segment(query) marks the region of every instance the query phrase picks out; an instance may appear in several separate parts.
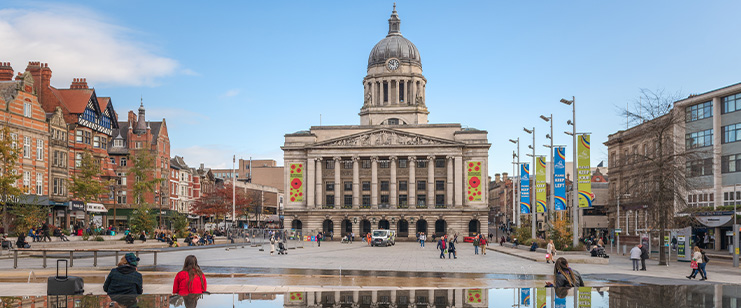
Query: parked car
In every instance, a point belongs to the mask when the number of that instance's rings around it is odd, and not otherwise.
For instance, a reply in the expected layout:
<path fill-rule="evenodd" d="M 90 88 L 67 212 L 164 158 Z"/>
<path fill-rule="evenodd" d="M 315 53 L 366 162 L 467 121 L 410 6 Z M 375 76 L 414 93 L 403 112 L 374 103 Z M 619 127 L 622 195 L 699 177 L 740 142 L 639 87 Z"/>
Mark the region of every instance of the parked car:
<path fill-rule="evenodd" d="M 395 231 L 385 230 L 373 230 L 371 234 L 371 246 L 390 246 L 395 245 Z"/>

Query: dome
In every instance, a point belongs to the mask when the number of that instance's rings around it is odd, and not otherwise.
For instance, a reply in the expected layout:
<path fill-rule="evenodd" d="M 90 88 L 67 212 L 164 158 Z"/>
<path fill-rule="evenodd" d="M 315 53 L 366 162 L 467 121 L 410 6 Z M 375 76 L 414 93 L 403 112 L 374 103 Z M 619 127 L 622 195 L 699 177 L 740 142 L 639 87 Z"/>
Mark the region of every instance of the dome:
<path fill-rule="evenodd" d="M 400 30 L 400 20 L 394 7 L 390 20 L 389 21 L 389 31 L 388 35 L 374 46 L 369 56 L 368 63 L 368 68 L 380 64 L 385 64 L 389 58 L 396 58 L 402 63 L 416 65 L 422 68 L 420 55 L 416 46 L 410 41 L 402 36 Z"/>

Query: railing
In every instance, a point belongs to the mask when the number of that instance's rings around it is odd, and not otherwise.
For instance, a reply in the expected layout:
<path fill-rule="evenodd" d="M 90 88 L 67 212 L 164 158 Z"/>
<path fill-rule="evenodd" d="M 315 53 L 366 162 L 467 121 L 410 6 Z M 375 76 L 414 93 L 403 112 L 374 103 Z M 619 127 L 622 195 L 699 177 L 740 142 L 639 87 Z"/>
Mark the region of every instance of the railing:
<path fill-rule="evenodd" d="M 371 205 L 360 205 L 359 208 L 362 209 L 370 209 L 371 207 Z"/>
<path fill-rule="evenodd" d="M 425 209 L 429 207 L 426 205 L 416 205 L 416 208 L 421 209 Z"/>
<path fill-rule="evenodd" d="M 13 250 L 14 269 L 17 269 L 18 265 L 18 251 L 35 252 L 42 252 L 42 264 L 43 268 L 47 268 L 47 252 L 57 252 L 62 253 L 69 252 L 69 266 L 74 267 L 74 252 L 93 252 L 93 267 L 98 267 L 98 252 L 115 252 L 114 267 L 119 261 L 119 253 L 134 252 L 138 257 L 140 252 L 149 253 L 154 253 L 154 260 L 153 265 L 157 266 L 157 254 L 160 250 L 146 249 L 55 249 L 41 249 L 19 248 Z"/>
<path fill-rule="evenodd" d="M 351 205 L 344 205 L 343 204 L 342 209 L 351 209 L 354 207 Z"/>
<path fill-rule="evenodd" d="M 408 209 L 409 207 L 408 203 L 407 205 L 398 205 L 397 208 L 402 209 Z"/>
<path fill-rule="evenodd" d="M 446 205 L 442 205 L 436 204 L 435 207 L 437 209 L 443 209 L 448 207 Z"/>
<path fill-rule="evenodd" d="M 333 205 L 322 205 L 322 209 L 333 209 L 336 207 Z"/>

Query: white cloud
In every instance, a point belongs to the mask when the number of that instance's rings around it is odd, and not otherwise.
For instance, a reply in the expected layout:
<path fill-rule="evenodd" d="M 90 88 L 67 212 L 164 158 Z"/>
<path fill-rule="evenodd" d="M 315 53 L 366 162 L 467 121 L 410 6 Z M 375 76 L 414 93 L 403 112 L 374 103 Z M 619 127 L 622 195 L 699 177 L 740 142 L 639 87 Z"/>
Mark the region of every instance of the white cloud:
<path fill-rule="evenodd" d="M 0 9 L 0 61 L 10 61 L 16 71 L 23 71 L 29 61 L 40 61 L 49 65 L 53 72 L 52 84 L 66 88 L 74 77 L 85 77 L 91 86 L 100 85 L 127 85 L 131 86 L 154 85 L 156 79 L 177 73 L 179 65 L 176 60 L 157 55 L 153 52 L 154 48 L 132 38 L 134 31 L 108 22 L 105 16 L 80 6 L 56 5 L 49 5 L 30 9 Z M 194 73 L 188 69 L 179 72 Z"/>
<path fill-rule="evenodd" d="M 225 93 L 220 96 L 224 97 L 233 97 L 237 95 L 241 92 L 239 89 L 231 89 L 225 92 Z"/>

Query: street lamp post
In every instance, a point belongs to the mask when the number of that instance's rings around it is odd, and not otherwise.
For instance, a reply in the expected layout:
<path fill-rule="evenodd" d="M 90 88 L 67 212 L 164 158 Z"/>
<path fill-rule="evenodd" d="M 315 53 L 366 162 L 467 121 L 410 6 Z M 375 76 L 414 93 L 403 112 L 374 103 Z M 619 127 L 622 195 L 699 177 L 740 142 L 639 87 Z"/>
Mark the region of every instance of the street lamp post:
<path fill-rule="evenodd" d="M 535 185 L 530 185 L 530 193 L 531 225 L 531 238 L 536 240 L 536 214 L 537 210 L 534 202 L 535 200 L 535 196 L 533 186 Z M 528 128 L 523 128 L 524 131 L 533 136 L 533 140 L 532 145 L 528 146 L 532 151 L 532 157 L 533 161 L 530 170 L 530 175 L 529 179 L 534 179 L 535 163 L 536 158 L 535 153 L 535 127 L 533 127 L 532 130 L 526 129 Z"/>
<path fill-rule="evenodd" d="M 517 192 L 520 188 L 520 162 L 519 160 L 520 156 L 519 137 L 515 140 L 509 138 L 509 141 L 517 145 L 517 152 L 516 156 L 513 152 L 513 165 L 514 163 L 514 158 L 517 157 L 517 162 L 515 166 L 516 170 L 517 178 L 517 188 L 518 186 Z M 516 202 L 513 206 L 513 219 L 518 227 L 520 227 L 520 216 L 517 210 L 518 206 L 520 203 L 520 193 L 517 193 Z M 513 194 L 515 194 L 514 183 L 513 181 Z M 513 203 L 515 200 L 514 195 L 513 197 Z M 514 169 L 512 174 L 515 175 Z"/>
<path fill-rule="evenodd" d="M 620 229 L 620 200 L 621 196 L 630 198 L 632 196 L 629 194 L 618 194 L 617 197 L 617 208 L 616 225 L 616 229 Z M 619 254 L 620 252 L 620 238 L 619 236 L 621 232 L 617 232 L 616 235 L 617 250 Z"/>
<path fill-rule="evenodd" d="M 572 244 L 574 247 L 578 246 L 579 231 L 578 228 L 578 188 L 577 165 L 577 138 L 575 122 L 575 98 L 573 95 L 571 100 L 561 99 L 560 102 L 572 106 L 572 120 L 568 121 L 567 124 L 572 126 L 572 131 L 571 135 L 573 139 L 573 158 L 572 162 L 573 168 L 572 191 L 572 225 L 573 233 Z"/>
<path fill-rule="evenodd" d="M 550 146 L 548 146 L 550 153 L 550 174 L 548 175 L 550 179 L 551 187 L 549 196 L 550 198 L 548 213 L 548 217 L 550 222 L 552 223 L 555 210 L 554 195 L 555 176 L 554 163 L 554 158 L 553 135 L 553 117 L 551 113 L 549 117 L 542 115 L 539 117 L 545 121 L 550 123 L 550 134 L 546 134 L 546 138 L 550 140 Z"/>

